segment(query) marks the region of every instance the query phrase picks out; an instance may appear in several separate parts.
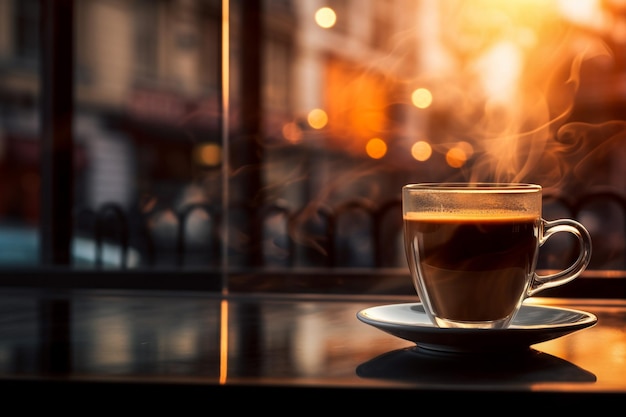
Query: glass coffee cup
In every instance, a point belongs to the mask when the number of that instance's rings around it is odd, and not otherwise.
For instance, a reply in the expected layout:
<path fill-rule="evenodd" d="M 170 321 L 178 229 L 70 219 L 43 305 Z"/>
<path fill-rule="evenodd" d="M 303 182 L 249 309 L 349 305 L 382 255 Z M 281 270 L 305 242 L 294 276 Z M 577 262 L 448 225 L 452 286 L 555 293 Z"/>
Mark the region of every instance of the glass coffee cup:
<path fill-rule="evenodd" d="M 543 290 L 570 282 L 584 271 L 591 259 L 591 238 L 585 227 L 571 218 L 547 221 L 542 218 L 542 186 L 534 184 L 501 183 L 425 183 L 405 185 L 402 190 L 402 197 L 405 249 L 414 286 L 428 316 L 434 325 L 443 328 L 495 329 L 508 327 L 525 299 Z M 567 269 L 541 276 L 535 272 L 540 247 L 553 235 L 562 232 L 570 233 L 577 238 L 579 251 L 577 258 Z"/>

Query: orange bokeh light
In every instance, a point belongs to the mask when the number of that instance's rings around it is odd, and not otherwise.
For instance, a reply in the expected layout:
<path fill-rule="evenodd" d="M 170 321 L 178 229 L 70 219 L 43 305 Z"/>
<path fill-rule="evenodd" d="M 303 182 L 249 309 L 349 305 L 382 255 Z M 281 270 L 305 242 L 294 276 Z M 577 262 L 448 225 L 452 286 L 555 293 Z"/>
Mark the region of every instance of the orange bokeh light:
<path fill-rule="evenodd" d="M 307 119 L 310 126 L 315 129 L 320 129 L 326 126 L 328 122 L 328 117 L 325 111 L 320 109 L 314 109 L 309 112 Z"/>
<path fill-rule="evenodd" d="M 194 151 L 194 158 L 197 163 L 204 166 L 217 166 L 221 164 L 222 158 L 221 151 L 222 153 L 222 148 L 219 144 L 215 143 L 205 143 L 197 146 Z"/>
<path fill-rule="evenodd" d="M 302 137 L 302 131 L 298 125 L 294 122 L 290 122 L 285 124 L 282 128 L 282 134 L 285 139 L 292 143 L 297 143 L 301 141 Z"/>
<path fill-rule="evenodd" d="M 387 151 L 387 145 L 382 139 L 378 138 L 372 138 L 367 142 L 366 147 L 366 152 L 369 157 L 375 159 L 380 159 L 386 155 Z"/>
<path fill-rule="evenodd" d="M 446 161 L 449 166 L 455 168 L 459 168 L 463 166 L 466 162 L 468 158 L 465 151 L 459 147 L 455 146 L 448 150 L 446 154 Z"/>
<path fill-rule="evenodd" d="M 411 154 L 414 159 L 421 162 L 428 160 L 432 154 L 432 148 L 428 142 L 424 141 L 417 141 L 412 145 L 411 150 Z"/>
<path fill-rule="evenodd" d="M 411 96 L 412 103 L 417 107 L 421 109 L 429 108 L 432 103 L 433 99 L 432 93 L 428 89 L 424 88 L 419 88 L 414 90 Z"/>

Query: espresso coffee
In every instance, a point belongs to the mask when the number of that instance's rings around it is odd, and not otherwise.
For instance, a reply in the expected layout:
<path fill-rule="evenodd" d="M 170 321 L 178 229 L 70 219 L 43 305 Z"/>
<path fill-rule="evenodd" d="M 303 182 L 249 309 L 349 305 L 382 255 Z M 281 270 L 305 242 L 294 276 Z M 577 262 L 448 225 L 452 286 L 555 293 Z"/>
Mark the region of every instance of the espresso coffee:
<path fill-rule="evenodd" d="M 538 248 L 540 218 L 526 213 L 504 212 L 465 212 L 446 213 L 448 214 L 407 212 L 404 216 L 404 233 L 409 267 L 419 272 L 423 278 L 421 295 L 430 306 L 435 315 L 443 319 L 460 322 L 497 321 L 507 318 L 513 313 L 522 301 L 536 263 Z"/>

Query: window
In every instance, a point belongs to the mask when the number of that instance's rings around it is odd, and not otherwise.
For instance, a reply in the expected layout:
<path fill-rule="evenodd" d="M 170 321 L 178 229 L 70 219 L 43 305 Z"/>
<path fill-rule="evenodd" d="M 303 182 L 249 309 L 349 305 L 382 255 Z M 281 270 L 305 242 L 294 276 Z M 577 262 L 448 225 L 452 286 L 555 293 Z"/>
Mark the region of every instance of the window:
<path fill-rule="evenodd" d="M 39 9 L 37 0 L 27 0 L 13 3 L 15 16 L 13 21 L 15 46 L 15 54 L 16 58 L 34 62 L 38 59 L 39 47 Z"/>
<path fill-rule="evenodd" d="M 626 68 L 614 57 L 619 47 L 619 14 L 603 3 L 597 3 L 599 23 L 556 0 L 537 14 L 530 4 L 458 4 L 408 0 L 329 1 L 337 17 L 336 27 L 324 28 L 315 23 L 316 1 L 168 0 L 74 0 L 74 61 L 64 68 L 74 69 L 72 222 L 72 268 L 100 271 L 219 270 L 225 268 L 287 269 L 330 267 L 406 270 L 401 241 L 399 194 L 404 183 L 447 180 L 521 180 L 546 185 L 545 217 L 575 217 L 589 226 L 595 245 L 591 268 L 598 271 L 626 270 L 623 107 L 626 97 L 620 87 Z M 40 231 L 52 226 L 44 221 L 40 188 L 49 173 L 42 170 L 41 107 L 51 92 L 41 88 L 39 22 L 39 1 L 3 0 L 0 9 L 0 266 L 39 267 Z M 539 265 L 554 269 L 567 255 L 571 241 L 547 247 Z M 228 44 L 222 38 L 222 5 L 229 5 Z M 222 68 L 223 47 L 228 47 L 229 69 Z M 425 151 L 416 158 L 416 143 Z"/>

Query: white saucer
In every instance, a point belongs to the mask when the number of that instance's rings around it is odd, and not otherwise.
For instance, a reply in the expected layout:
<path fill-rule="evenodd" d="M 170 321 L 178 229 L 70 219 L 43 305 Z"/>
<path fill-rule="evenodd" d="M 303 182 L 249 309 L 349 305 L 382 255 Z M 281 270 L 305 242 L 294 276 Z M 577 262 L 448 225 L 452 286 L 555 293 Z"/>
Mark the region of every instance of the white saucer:
<path fill-rule="evenodd" d="M 591 313 L 571 309 L 524 304 L 508 329 L 442 329 L 432 324 L 427 316 L 421 303 L 406 303 L 371 307 L 357 312 L 357 319 L 395 336 L 416 343 L 420 348 L 446 352 L 472 352 L 505 351 L 525 349 L 532 345 L 560 337 L 594 325 L 597 321 L 597 317 Z"/>

